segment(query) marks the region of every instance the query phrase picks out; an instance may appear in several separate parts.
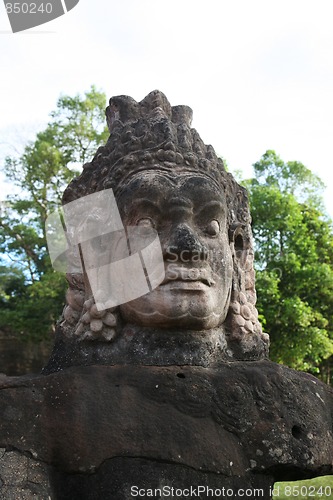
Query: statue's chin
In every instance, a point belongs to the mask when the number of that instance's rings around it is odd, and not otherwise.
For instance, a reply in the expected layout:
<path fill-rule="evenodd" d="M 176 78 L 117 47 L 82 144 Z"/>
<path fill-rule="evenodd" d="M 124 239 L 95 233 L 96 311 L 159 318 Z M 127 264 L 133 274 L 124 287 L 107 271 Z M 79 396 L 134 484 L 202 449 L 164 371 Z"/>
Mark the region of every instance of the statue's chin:
<path fill-rule="evenodd" d="M 176 313 L 175 311 L 170 311 L 160 312 L 162 311 L 144 312 L 139 310 L 127 304 L 127 305 L 121 307 L 122 316 L 125 321 L 136 324 L 139 326 L 165 328 L 173 328 L 178 327 L 186 329 L 193 329 L 197 330 L 214 328 L 220 325 L 225 320 L 225 315 L 218 314 L 209 310 L 205 315 L 202 310 L 197 312 L 188 311 Z"/>
<path fill-rule="evenodd" d="M 214 328 L 222 324 L 225 319 L 227 312 L 230 298 L 230 294 L 221 294 L 227 296 L 227 300 L 222 302 L 217 288 L 210 288 L 201 284 L 191 283 L 180 284 L 180 286 L 175 283 L 171 283 L 170 285 L 159 287 L 153 291 L 139 298 L 120 306 L 121 314 L 124 320 L 129 323 L 136 324 L 140 326 L 164 328 L 174 328 L 179 327 L 185 329 L 195 329 L 197 330 Z"/>

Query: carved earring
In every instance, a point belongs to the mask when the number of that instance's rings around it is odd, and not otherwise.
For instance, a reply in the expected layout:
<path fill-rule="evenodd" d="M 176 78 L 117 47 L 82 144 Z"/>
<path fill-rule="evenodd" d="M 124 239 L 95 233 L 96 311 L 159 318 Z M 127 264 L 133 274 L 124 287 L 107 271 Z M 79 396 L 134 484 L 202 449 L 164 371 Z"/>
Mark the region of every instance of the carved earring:
<path fill-rule="evenodd" d="M 246 234 L 242 226 L 238 226 L 232 233 L 231 247 L 234 264 L 234 271 L 232 291 L 229 315 L 229 319 L 233 340 L 239 340 L 245 336 L 253 333 L 258 321 L 258 313 L 255 307 L 256 297 L 254 282 L 253 253 L 250 239 Z"/>
<path fill-rule="evenodd" d="M 115 307 L 100 311 L 97 308 L 89 286 L 85 281 L 83 275 L 78 275 L 68 274 L 67 278 L 69 285 L 66 295 L 66 305 L 63 312 L 62 330 L 66 337 L 80 341 L 86 340 L 109 341 L 113 341 L 116 335 L 117 324 L 119 320 L 119 308 Z"/>

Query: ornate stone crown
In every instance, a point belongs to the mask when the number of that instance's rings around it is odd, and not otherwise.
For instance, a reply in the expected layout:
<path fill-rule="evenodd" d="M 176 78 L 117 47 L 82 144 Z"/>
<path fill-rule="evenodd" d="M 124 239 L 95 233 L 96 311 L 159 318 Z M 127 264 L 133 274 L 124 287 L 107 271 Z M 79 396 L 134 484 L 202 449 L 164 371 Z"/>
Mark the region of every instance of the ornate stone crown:
<path fill-rule="evenodd" d="M 212 146 L 204 144 L 197 131 L 191 127 L 193 112 L 188 106 L 171 106 L 163 92 L 156 90 L 139 102 L 128 96 L 119 96 L 111 98 L 106 109 L 106 115 L 110 136 L 105 146 L 100 147 L 92 161 L 84 165 L 83 173 L 69 185 L 64 194 L 63 202 L 66 203 L 84 195 L 111 187 L 116 193 L 130 176 L 141 171 L 154 170 L 178 173 L 195 173 L 208 177 L 224 191 L 229 209 L 229 225 L 233 226 L 238 223 L 249 224 L 250 218 L 246 190 L 237 184 L 231 174 L 226 172 L 222 159 L 217 156 Z"/>

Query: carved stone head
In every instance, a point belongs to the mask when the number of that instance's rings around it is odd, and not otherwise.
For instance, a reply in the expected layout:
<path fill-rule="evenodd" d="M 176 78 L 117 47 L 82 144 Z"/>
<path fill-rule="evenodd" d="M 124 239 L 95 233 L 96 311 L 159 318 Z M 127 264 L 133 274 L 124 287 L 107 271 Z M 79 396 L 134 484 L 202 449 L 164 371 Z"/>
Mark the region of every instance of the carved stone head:
<path fill-rule="evenodd" d="M 255 304 L 256 299 L 250 212 L 246 192 L 225 169 L 222 160 L 216 156 L 213 147 L 205 145 L 195 129 L 191 128 L 192 110 L 186 106 L 171 106 L 164 94 L 154 91 L 139 103 L 127 96 L 111 97 L 106 113 L 110 136 L 105 146 L 99 148 L 91 163 L 84 165 L 82 174 L 71 182 L 63 196 L 63 204 L 105 189 L 112 188 L 124 226 L 135 226 L 153 228 L 158 232 L 164 259 L 165 277 L 162 283 L 149 293 L 115 308 L 99 311 L 94 301 L 86 274 L 68 274 L 69 288 L 63 318 L 59 326 L 57 341 L 67 353 L 69 349 L 74 363 L 85 362 L 73 352 L 84 352 L 87 362 L 115 363 L 120 362 L 158 364 L 208 364 L 233 359 L 259 359 L 268 355 L 268 336 L 262 333 Z"/>

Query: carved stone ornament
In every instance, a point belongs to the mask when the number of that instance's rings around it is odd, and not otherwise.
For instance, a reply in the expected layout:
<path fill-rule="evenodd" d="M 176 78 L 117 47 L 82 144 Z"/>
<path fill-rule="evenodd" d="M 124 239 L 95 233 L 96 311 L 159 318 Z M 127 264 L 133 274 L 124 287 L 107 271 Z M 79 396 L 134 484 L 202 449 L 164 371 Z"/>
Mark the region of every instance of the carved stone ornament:
<path fill-rule="evenodd" d="M 154 91 L 139 103 L 126 95 L 112 98 L 106 112 L 111 137 L 66 189 L 63 197 L 64 211 L 72 203 L 98 193 L 115 197 L 126 237 L 111 239 L 106 235 L 82 242 L 80 251 L 72 254 L 67 278 L 69 284 L 64 312 L 58 325 L 53 353 L 41 376 L 0 377 L 0 499 L 127 500 L 134 498 L 240 498 L 271 499 L 274 481 L 308 478 L 333 472 L 333 391 L 314 377 L 268 361 L 268 335 L 262 332 L 257 313 L 250 214 L 246 190 L 239 186 L 210 146 L 206 146 L 191 126 L 192 110 L 186 106 L 172 107 L 162 92 Z M 129 245 L 139 252 L 137 242 L 132 246 L 130 229 L 158 233 L 163 265 L 163 278 L 146 293 L 114 306 L 105 294 L 104 285 L 119 283 L 118 276 L 101 265 L 105 256 Z M 83 212 L 83 225 L 107 225 L 112 213 L 89 205 L 89 211 Z M 126 290 L 137 287 L 136 279 L 128 267 Z M 149 259 L 146 263 L 147 279 L 154 275 L 154 267 Z M 96 286 L 90 281 L 97 256 Z"/>

